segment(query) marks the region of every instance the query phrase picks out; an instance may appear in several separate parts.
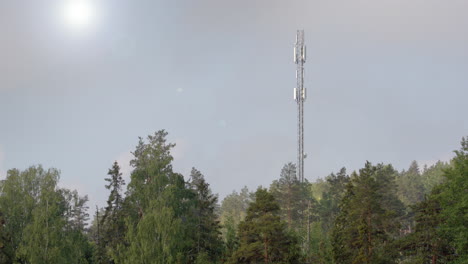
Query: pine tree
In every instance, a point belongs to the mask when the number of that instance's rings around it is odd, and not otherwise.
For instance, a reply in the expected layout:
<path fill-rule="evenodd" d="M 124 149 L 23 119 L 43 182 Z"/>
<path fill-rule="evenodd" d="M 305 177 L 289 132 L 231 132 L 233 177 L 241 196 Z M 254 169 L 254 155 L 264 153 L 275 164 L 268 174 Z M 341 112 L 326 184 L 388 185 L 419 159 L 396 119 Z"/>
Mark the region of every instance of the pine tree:
<path fill-rule="evenodd" d="M 339 205 L 344 195 L 346 186 L 350 179 L 346 173 L 346 169 L 342 168 L 338 173 L 332 173 L 325 178 L 327 188 L 323 188 L 322 194 L 320 198 L 317 202 L 314 208 L 312 208 L 313 222 L 310 229 L 311 231 L 309 247 L 310 262 L 317 263 L 330 263 L 331 261 L 332 250 L 331 243 L 331 229 L 337 217 L 340 212 Z"/>
<path fill-rule="evenodd" d="M 343 197 L 345 192 L 346 186 L 350 180 L 349 176 L 346 174 L 346 170 L 344 167 L 336 174 L 333 173 L 326 177 L 326 181 L 329 186 L 328 190 L 324 192 L 320 201 L 318 205 L 318 210 L 319 216 L 324 230 L 327 234 L 332 226 L 340 210 L 339 205 Z"/>
<path fill-rule="evenodd" d="M 346 186 L 346 190 L 345 194 L 340 203 L 340 212 L 337 216 L 332 230 L 332 246 L 333 258 L 336 263 L 351 264 L 356 256 L 356 252 L 354 249 L 353 240 L 357 233 L 355 227 L 357 224 L 352 216 L 351 217 L 352 211 L 350 206 L 355 198 L 355 189 L 353 183 L 349 182 Z M 355 171 L 352 175 L 352 178 L 358 177 Z"/>
<path fill-rule="evenodd" d="M 282 168 L 279 180 L 275 180 L 270 186 L 270 190 L 279 204 L 281 209 L 281 218 L 286 221 L 288 225 L 288 231 L 293 232 L 298 236 L 302 251 L 307 255 L 310 255 L 310 233 L 311 223 L 314 217 L 313 210 L 316 206 L 316 202 L 312 195 L 309 193 L 310 187 L 308 181 L 300 182 L 296 176 L 296 166 L 292 163 L 288 163 Z"/>
<path fill-rule="evenodd" d="M 273 195 L 265 189 L 259 188 L 255 194 L 255 201 L 249 206 L 245 220 L 239 225 L 239 231 L 240 243 L 239 247 L 230 259 L 230 263 L 299 263 L 299 249 L 297 239 L 287 233 L 285 222 L 280 219 L 280 208 Z"/>
<path fill-rule="evenodd" d="M 287 223 L 289 229 L 291 229 L 298 226 L 302 216 L 302 212 L 305 210 L 303 201 L 304 197 L 305 199 L 301 184 L 296 176 L 296 166 L 292 163 L 288 163 L 282 168 L 279 180 L 273 182 L 270 187 L 271 192 L 280 205 L 282 217 Z"/>
<path fill-rule="evenodd" d="M 430 196 L 423 201 L 412 206 L 415 213 L 415 217 L 416 225 L 414 231 L 400 240 L 399 242 L 400 250 L 405 256 L 404 261 L 414 263 L 429 263 L 433 264 L 442 263 L 447 263 L 453 259 L 454 251 L 450 244 L 450 240 L 440 233 L 440 227 L 444 221 L 440 213 L 442 208 L 437 198 L 439 191 L 435 189 Z"/>

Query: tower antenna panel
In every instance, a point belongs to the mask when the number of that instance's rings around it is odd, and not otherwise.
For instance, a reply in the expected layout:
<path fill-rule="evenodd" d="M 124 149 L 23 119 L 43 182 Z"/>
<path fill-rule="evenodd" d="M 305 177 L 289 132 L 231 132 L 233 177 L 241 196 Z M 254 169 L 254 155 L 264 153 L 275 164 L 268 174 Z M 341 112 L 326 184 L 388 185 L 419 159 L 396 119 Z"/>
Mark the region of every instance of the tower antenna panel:
<path fill-rule="evenodd" d="M 298 129 L 297 134 L 297 141 L 298 145 L 297 152 L 297 165 L 298 177 L 299 181 L 304 182 L 304 160 L 305 156 L 304 151 L 304 103 L 306 99 L 306 89 L 304 86 L 304 64 L 306 61 L 306 47 L 304 43 L 304 30 L 297 30 L 295 47 L 294 48 L 294 61 L 296 65 L 296 77 L 297 85 L 294 89 L 294 99 L 297 103 L 297 123 Z"/>

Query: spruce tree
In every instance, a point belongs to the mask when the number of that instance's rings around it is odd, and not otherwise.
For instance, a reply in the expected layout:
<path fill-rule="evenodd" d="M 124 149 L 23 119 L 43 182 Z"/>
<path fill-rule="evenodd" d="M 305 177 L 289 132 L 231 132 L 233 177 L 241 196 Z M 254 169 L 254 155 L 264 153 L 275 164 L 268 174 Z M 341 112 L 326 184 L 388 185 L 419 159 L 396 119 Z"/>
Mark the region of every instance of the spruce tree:
<path fill-rule="evenodd" d="M 134 157 L 130 162 L 133 169 L 124 204 L 124 210 L 126 214 L 126 227 L 127 231 L 124 242 L 118 246 L 119 255 L 116 262 L 129 263 L 145 263 L 158 256 L 152 263 L 192 263 L 195 259 L 193 240 L 193 222 L 189 212 L 193 208 L 194 194 L 187 186 L 182 175 L 173 172 L 171 163 L 173 158 L 169 151 L 176 145 L 166 142 L 167 131 L 161 130 L 147 137 L 146 143 L 141 137 L 133 153 Z"/>
<path fill-rule="evenodd" d="M 392 263 L 396 261 L 397 252 L 393 243 L 397 237 L 399 228 L 398 220 L 401 215 L 401 205 L 396 196 L 396 191 L 392 184 L 392 174 L 394 171 L 391 167 L 381 165 L 373 166 L 368 161 L 364 168 L 359 171 L 359 174 L 355 173 L 351 176 L 351 182 L 347 185 L 345 195 L 340 206 L 341 211 L 337 218 L 332 233 L 334 258 L 337 263 Z"/>
<path fill-rule="evenodd" d="M 310 255 L 310 235 L 311 221 L 315 218 L 313 210 L 316 206 L 316 202 L 312 195 L 309 193 L 310 187 L 308 181 L 300 182 L 296 175 L 296 165 L 292 163 L 288 163 L 282 168 L 279 180 L 275 180 L 270 186 L 270 190 L 279 204 L 281 209 L 281 218 L 287 222 L 288 231 L 295 233 L 299 239 L 302 250 L 306 255 Z"/>
<path fill-rule="evenodd" d="M 97 251 L 100 255 L 101 263 L 114 263 L 112 255 L 118 254 L 117 249 L 118 245 L 124 240 L 126 230 L 124 221 L 125 217 L 123 210 L 123 201 L 122 190 L 125 183 L 122 177 L 122 173 L 120 171 L 120 167 L 116 161 L 115 162 L 108 172 L 109 178 L 105 178 L 105 181 L 109 183 L 105 186 L 110 192 L 102 219 L 100 219 L 100 243 L 97 245 L 98 249 Z"/>
<path fill-rule="evenodd" d="M 221 257 L 223 246 L 220 229 L 221 229 L 218 217 L 215 213 L 215 209 L 217 205 L 217 196 L 212 193 L 207 182 L 205 180 L 201 172 L 192 167 L 190 178 L 191 178 L 190 185 L 191 190 L 195 193 L 195 206 L 194 210 L 195 224 L 195 241 L 196 247 L 195 247 L 197 255 L 206 254 L 211 261 L 216 261 Z"/>
<path fill-rule="evenodd" d="M 444 221 L 440 213 L 442 208 L 437 198 L 439 191 L 435 189 L 430 196 L 423 201 L 412 206 L 415 213 L 415 217 L 416 225 L 414 231 L 401 239 L 399 242 L 400 250 L 404 256 L 404 261 L 412 263 L 429 263 L 433 264 L 450 262 L 454 257 L 454 250 L 450 245 L 450 240 L 440 232 L 440 228 Z"/>
<path fill-rule="evenodd" d="M 461 148 L 455 152 L 456 156 L 451 160 L 452 167 L 446 170 L 444 174 L 445 181 L 440 187 L 440 193 L 437 198 L 440 202 L 442 208 L 441 211 L 441 216 L 444 220 L 440 227 L 440 234 L 450 238 L 452 247 L 456 250 L 456 263 L 466 263 L 468 260 L 468 179 L 468 137 L 462 139 L 461 144 Z"/>

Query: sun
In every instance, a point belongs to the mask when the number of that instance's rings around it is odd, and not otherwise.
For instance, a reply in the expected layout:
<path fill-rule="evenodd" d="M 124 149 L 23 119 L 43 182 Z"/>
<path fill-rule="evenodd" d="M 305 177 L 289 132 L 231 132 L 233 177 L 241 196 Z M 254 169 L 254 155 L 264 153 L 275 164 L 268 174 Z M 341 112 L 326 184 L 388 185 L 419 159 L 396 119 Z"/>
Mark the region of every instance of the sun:
<path fill-rule="evenodd" d="M 91 0 L 65 0 L 63 7 L 63 17 L 66 23 L 70 26 L 76 29 L 84 29 L 90 26 L 94 22 L 95 18 L 95 8 Z"/>

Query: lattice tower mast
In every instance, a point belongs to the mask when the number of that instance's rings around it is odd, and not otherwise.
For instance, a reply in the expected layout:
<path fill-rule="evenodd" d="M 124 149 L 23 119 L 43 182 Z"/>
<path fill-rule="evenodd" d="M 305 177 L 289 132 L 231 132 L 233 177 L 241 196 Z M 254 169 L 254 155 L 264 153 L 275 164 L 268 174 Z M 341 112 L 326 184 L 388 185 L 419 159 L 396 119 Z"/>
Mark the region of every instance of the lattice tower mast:
<path fill-rule="evenodd" d="M 294 61 L 297 67 L 296 72 L 297 86 L 294 90 L 294 98 L 297 103 L 298 115 L 297 113 L 298 123 L 298 134 L 297 165 L 298 177 L 299 181 L 304 182 L 304 160 L 305 156 L 304 149 L 304 103 L 306 99 L 306 89 L 304 86 L 304 64 L 306 61 L 306 47 L 304 44 L 304 30 L 297 30 L 296 41 L 294 51 Z"/>

